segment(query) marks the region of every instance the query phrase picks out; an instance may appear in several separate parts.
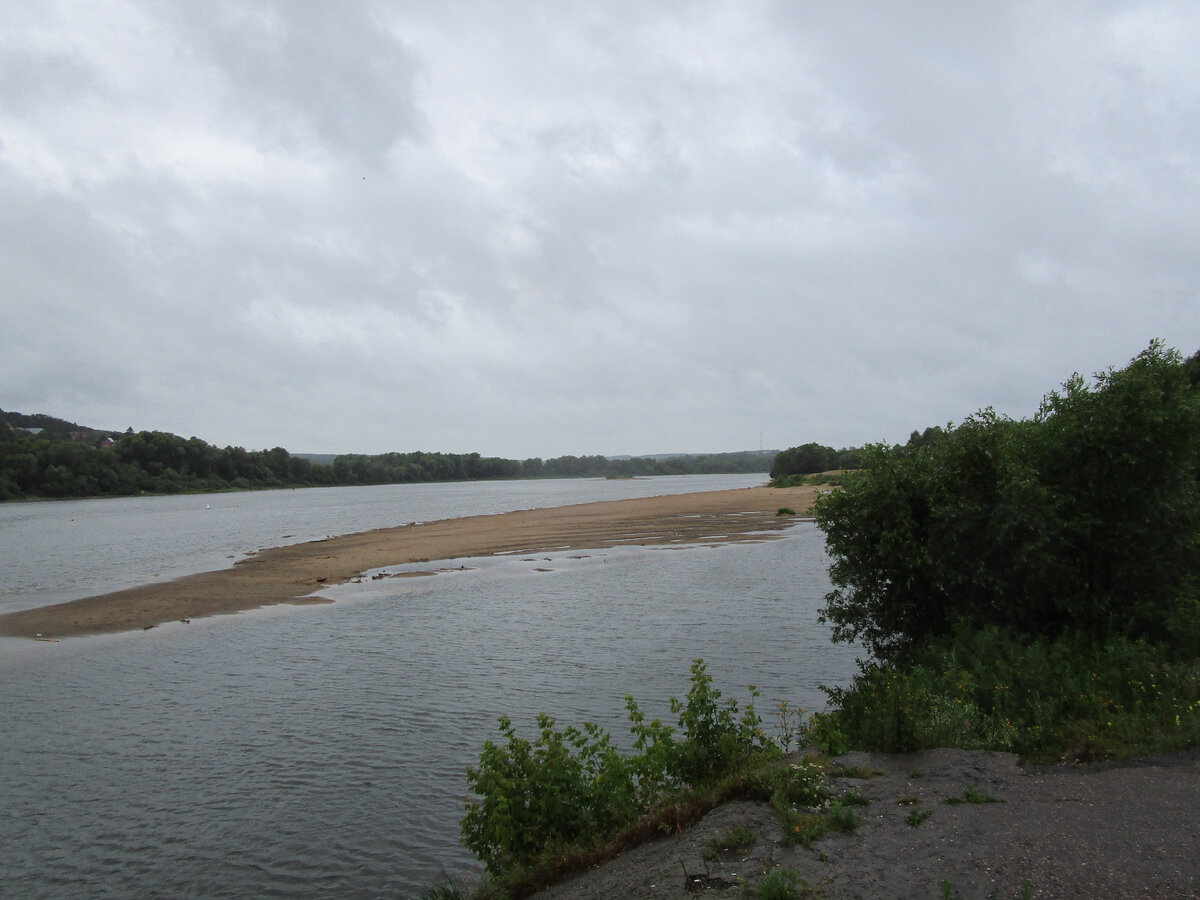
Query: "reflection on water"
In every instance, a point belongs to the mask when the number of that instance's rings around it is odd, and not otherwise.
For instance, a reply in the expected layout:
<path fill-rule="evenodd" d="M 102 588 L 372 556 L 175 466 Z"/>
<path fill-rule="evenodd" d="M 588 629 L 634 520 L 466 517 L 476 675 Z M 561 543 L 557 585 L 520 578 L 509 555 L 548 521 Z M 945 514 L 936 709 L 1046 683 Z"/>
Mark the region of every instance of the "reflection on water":
<path fill-rule="evenodd" d="M 337 895 L 407 895 L 446 870 L 457 873 L 473 863 L 456 842 L 468 767 L 504 712 L 528 733 L 539 710 L 566 722 L 597 721 L 625 739 L 623 696 L 632 692 L 651 715 L 668 716 L 667 697 L 686 693 L 689 663 L 702 656 L 725 694 L 744 698 L 748 682 L 761 687 L 763 713 L 778 699 L 820 706 L 819 683 L 844 683 L 854 670 L 855 650 L 831 645 L 815 614 L 828 587 L 820 533 L 801 523 L 782 540 L 714 548 L 622 549 L 481 561 L 429 578 L 387 579 L 338 588 L 333 606 L 270 609 L 127 634 L 55 643 L 0 641 L 5 736 L 0 741 L 0 793 L 7 805 L 0 829 L 5 861 L 5 893 L 66 896 L 331 893 Z"/>

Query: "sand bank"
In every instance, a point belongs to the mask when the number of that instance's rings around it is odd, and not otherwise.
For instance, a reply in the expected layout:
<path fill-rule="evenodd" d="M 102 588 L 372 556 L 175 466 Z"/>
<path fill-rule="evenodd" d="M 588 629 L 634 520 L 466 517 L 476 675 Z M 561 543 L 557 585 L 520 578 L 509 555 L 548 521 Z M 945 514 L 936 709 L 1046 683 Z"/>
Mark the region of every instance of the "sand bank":
<path fill-rule="evenodd" d="M 167 622 L 235 612 L 281 603 L 321 602 L 317 594 L 323 586 L 344 583 L 371 569 L 400 564 L 510 553 L 602 548 L 618 545 L 721 542 L 763 538 L 755 532 L 778 532 L 794 523 L 793 517 L 775 515 L 782 506 L 805 514 L 816 493 L 812 486 L 784 489 L 754 488 L 591 503 L 444 520 L 379 529 L 318 541 L 264 550 L 225 569 L 0 616 L 0 636 L 51 638 L 142 629 Z"/>

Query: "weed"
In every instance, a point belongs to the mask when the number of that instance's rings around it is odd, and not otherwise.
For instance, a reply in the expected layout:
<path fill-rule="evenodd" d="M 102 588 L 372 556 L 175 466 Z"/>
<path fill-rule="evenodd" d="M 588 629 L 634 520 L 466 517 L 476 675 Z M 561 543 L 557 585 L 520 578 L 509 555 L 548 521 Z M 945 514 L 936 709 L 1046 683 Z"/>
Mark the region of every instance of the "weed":
<path fill-rule="evenodd" d="M 440 881 L 426 888 L 420 896 L 419 900 L 465 900 L 467 895 L 459 882 L 448 876 L 443 876 Z"/>
<path fill-rule="evenodd" d="M 997 798 L 991 795 L 981 793 L 976 789 L 974 785 L 968 785 L 964 790 L 962 796 L 954 796 L 946 798 L 945 803 L 949 805 L 974 804 L 984 804 L 1000 802 Z"/>
<path fill-rule="evenodd" d="M 788 507 L 780 507 L 776 514 L 777 517 L 788 516 L 794 516 L 798 513 L 792 508 Z"/>
<path fill-rule="evenodd" d="M 793 869 L 780 868 L 773 871 L 761 881 L 753 891 L 747 890 L 747 895 L 762 900 L 799 900 L 801 889 L 807 889 L 807 885 Z"/>
<path fill-rule="evenodd" d="M 711 861 L 718 861 L 725 852 L 743 853 L 752 846 L 757 836 L 754 829 L 738 824 L 731 826 L 720 836 L 710 840 L 703 854 L 705 859 Z"/>
<path fill-rule="evenodd" d="M 814 843 L 827 835 L 830 830 L 827 814 L 810 811 L 787 810 L 781 813 L 781 820 L 784 827 L 783 839 L 786 844 L 798 844 L 806 848 L 811 848 Z"/>
<path fill-rule="evenodd" d="M 861 794 L 857 788 L 852 788 L 839 798 L 839 802 L 847 806 L 864 806 L 869 805 L 870 800 Z"/>
<path fill-rule="evenodd" d="M 792 705 L 787 700 L 780 700 L 776 707 L 777 719 L 777 743 L 785 755 L 790 753 L 794 744 L 797 749 L 806 745 L 808 728 L 805 712 L 802 707 Z"/>
<path fill-rule="evenodd" d="M 915 795 L 911 795 L 899 799 L 895 802 L 900 806 L 909 806 L 916 805 L 919 801 L 919 797 Z"/>
<path fill-rule="evenodd" d="M 942 881 L 940 887 L 943 900 L 953 900 L 954 895 L 952 882 L 948 879 Z"/>
<path fill-rule="evenodd" d="M 852 832 L 861 822 L 850 807 L 840 800 L 832 804 L 827 815 L 828 822 L 830 830 L 842 832 Z"/>
<path fill-rule="evenodd" d="M 911 827 L 915 828 L 932 816 L 932 810 L 918 809 L 913 808 L 906 818 L 906 823 Z"/>
<path fill-rule="evenodd" d="M 862 765 L 848 765 L 833 767 L 829 773 L 830 778 L 864 779 L 864 780 L 882 776 L 885 772 L 875 769 L 871 769 Z"/>
<path fill-rule="evenodd" d="M 803 759 L 796 763 L 771 767 L 751 774 L 747 781 L 747 794 L 754 798 L 768 801 L 777 807 L 816 807 L 829 800 L 829 789 L 818 765 L 809 759 Z"/>
<path fill-rule="evenodd" d="M 1183 661 L 1168 647 L 1116 636 L 1102 642 L 1075 637 L 1029 639 L 993 627 L 975 632 L 959 632 L 916 649 L 903 665 L 883 662 L 866 663 L 848 688 L 826 688 L 835 710 L 811 717 L 810 742 L 839 753 L 851 747 L 888 752 L 903 752 L 949 746 L 1017 752 L 1035 760 L 1094 759 L 1162 752 L 1200 744 L 1200 663 L 1193 657 Z"/>

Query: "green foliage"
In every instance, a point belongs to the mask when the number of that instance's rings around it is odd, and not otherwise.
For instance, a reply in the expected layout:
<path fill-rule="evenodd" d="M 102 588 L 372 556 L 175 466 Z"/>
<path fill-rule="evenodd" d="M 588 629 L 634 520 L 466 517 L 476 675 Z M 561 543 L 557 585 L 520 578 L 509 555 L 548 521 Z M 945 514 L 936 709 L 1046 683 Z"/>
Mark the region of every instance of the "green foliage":
<path fill-rule="evenodd" d="M 774 870 L 757 885 L 751 895 L 761 900 L 798 900 L 801 889 L 806 889 L 807 885 L 793 869 L 779 868 Z"/>
<path fill-rule="evenodd" d="M 869 805 L 870 800 L 863 795 L 858 789 L 851 789 L 841 796 L 839 799 L 842 805 L 848 807 Z"/>
<path fill-rule="evenodd" d="M 773 482 L 779 482 L 789 477 L 799 477 L 841 468 L 858 468 L 860 450 L 856 448 L 848 448 L 840 450 L 814 443 L 809 443 L 779 452 L 774 458 L 769 474 Z"/>
<path fill-rule="evenodd" d="M 770 472 L 771 478 L 787 475 L 801 475 L 820 472 L 835 468 L 837 453 L 833 448 L 813 443 L 808 443 L 780 452 L 774 459 Z"/>
<path fill-rule="evenodd" d="M 101 432 L 72 425 L 73 431 L 50 425 L 37 435 L 0 428 L 0 499 L 51 498 L 189 492 L 329 484 L 333 481 L 332 471 L 288 454 L 282 447 L 252 452 L 236 447 L 216 448 L 194 437 L 187 439 L 161 432 Z M 24 420 L 48 421 L 49 417 L 20 417 Z"/>
<path fill-rule="evenodd" d="M 783 827 L 784 843 L 797 844 L 808 848 L 831 832 L 851 832 L 861 823 L 851 807 L 841 800 L 831 802 L 825 809 L 819 809 L 792 807 L 776 808 Z"/>
<path fill-rule="evenodd" d="M 419 900 L 466 900 L 467 895 L 463 888 L 456 880 L 444 876 L 440 881 L 428 887 L 421 893 Z"/>
<path fill-rule="evenodd" d="M 795 763 L 764 768 L 750 774 L 745 786 L 745 796 L 771 803 L 780 821 L 785 842 L 802 844 L 807 847 L 833 829 L 830 819 L 830 790 L 824 774 L 818 764 L 809 757 Z"/>
<path fill-rule="evenodd" d="M 831 770 L 829 774 L 831 778 L 863 779 L 864 780 L 882 776 L 884 773 L 882 770 L 874 769 L 861 765 L 838 765 Z"/>
<path fill-rule="evenodd" d="M 1000 625 L 1028 634 L 1054 636 L 1070 632 L 1172 641 L 1194 654 L 1200 650 L 1200 490 L 1200 397 L 1177 354 L 1154 343 L 1122 370 L 1099 374 L 1093 387 L 1077 377 L 1046 398 L 1035 420 L 1015 422 L 986 409 L 910 452 L 898 454 L 879 444 L 864 449 L 860 472 L 846 479 L 842 490 L 818 497 L 814 510 L 830 551 L 833 586 L 822 616 L 833 625 L 835 640 L 862 640 L 878 659 L 903 660 L 926 640 L 949 635 L 960 621 L 973 628 Z"/>
<path fill-rule="evenodd" d="M 995 803 L 1000 802 L 996 797 L 982 793 L 973 785 L 968 785 L 964 790 L 962 795 L 952 796 L 945 799 L 945 803 L 949 805 L 961 805 L 965 804 L 978 805 Z"/>
<path fill-rule="evenodd" d="M 809 725 L 804 709 L 785 700 L 780 700 L 776 706 L 776 718 L 777 743 L 784 754 L 790 753 L 793 747 L 801 747 L 807 743 L 807 733 Z"/>
<path fill-rule="evenodd" d="M 468 781 L 477 799 L 468 802 L 461 825 L 462 843 L 480 859 L 492 875 L 532 866 L 538 859 L 573 848 L 596 846 L 641 815 L 684 789 L 705 787 L 780 755 L 778 748 L 766 738 L 752 700 L 741 711 L 736 700 L 723 701 L 701 659 L 692 663 L 691 686 L 685 700 L 671 699 L 671 710 L 677 717 L 677 728 L 647 719 L 631 696 L 625 698 L 636 752 L 628 757 L 619 753 L 607 733 L 592 723 L 558 730 L 555 720 L 543 714 L 538 717 L 539 735 L 532 741 L 519 735 L 508 717 L 498 719 L 504 743 L 486 742 L 477 767 L 468 770 Z"/>
<path fill-rule="evenodd" d="M 751 847 L 756 839 L 757 835 L 753 829 L 741 824 L 736 824 L 731 826 L 721 835 L 710 840 L 704 851 L 704 858 L 710 861 L 717 861 L 727 852 L 742 854 Z"/>
<path fill-rule="evenodd" d="M 831 735 L 838 751 L 851 747 L 889 752 L 904 752 L 950 746 L 1015 752 L 1039 758 L 1088 758 L 1170 750 L 1200 744 L 1200 660 L 1180 661 L 1171 647 L 1117 636 L 1101 642 L 1083 636 L 1033 639 L 994 627 L 975 632 L 962 630 L 949 638 L 929 643 L 904 664 L 888 661 L 865 663 L 848 687 L 827 689 L 835 709 L 814 722 L 809 731 L 811 743 L 828 747 Z"/>
<path fill-rule="evenodd" d="M 853 811 L 853 806 L 858 804 L 842 799 L 831 804 L 828 814 L 828 826 L 831 831 L 852 832 L 861 822 Z"/>
<path fill-rule="evenodd" d="M 905 819 L 909 827 L 918 827 L 932 816 L 932 811 L 925 809 L 918 809 L 914 808 Z"/>
<path fill-rule="evenodd" d="M 788 488 L 809 485 L 814 486 L 821 485 L 840 486 L 848 476 L 846 473 L 821 473 L 807 475 L 793 474 L 781 475 L 772 479 L 769 486 L 777 488 Z"/>
<path fill-rule="evenodd" d="M 557 730 L 553 719 L 543 714 L 538 717 L 539 736 L 532 742 L 517 735 L 509 718 L 500 716 L 499 727 L 508 744 L 485 743 L 478 766 L 467 773 L 473 791 L 483 799 L 469 806 L 462 822 L 463 841 L 493 873 L 499 871 L 509 860 L 528 861 L 547 849 L 576 844 L 595 835 L 607 835 L 635 815 L 634 787 L 624 760 L 611 743 L 610 736 L 588 722 L 582 731 L 573 727 Z"/>
<path fill-rule="evenodd" d="M 330 465 L 318 464 L 280 448 L 250 452 L 240 447 L 217 448 L 195 437 L 186 439 L 168 433 L 147 431 L 119 433 L 92 429 L 40 414 L 33 416 L 0 411 L 0 501 L 36 497 L 71 497 L 257 489 L 290 486 L 353 485 L 516 478 L 731 473 L 762 473 L 768 459 L 758 452 L 683 455 L 675 457 L 612 460 L 599 456 L 517 461 L 479 455 L 415 452 L 370 455 L 350 454 L 333 457 Z"/>
<path fill-rule="evenodd" d="M 771 803 L 778 810 L 817 807 L 827 802 L 830 796 L 825 777 L 819 766 L 810 759 L 803 759 L 796 763 L 770 767 L 751 773 L 746 788 L 746 796 Z"/>
<path fill-rule="evenodd" d="M 670 709 L 677 717 L 683 740 L 676 745 L 675 770 L 684 782 L 694 785 L 706 783 L 741 768 L 761 754 L 776 750 L 762 728 L 762 718 L 757 714 L 753 698 L 739 714 L 739 703 L 733 698 L 721 703 L 721 692 L 715 688 L 702 660 L 696 659 L 691 666 L 691 686 L 685 699 L 670 698 Z M 750 690 L 752 698 L 760 696 L 752 684 Z"/>

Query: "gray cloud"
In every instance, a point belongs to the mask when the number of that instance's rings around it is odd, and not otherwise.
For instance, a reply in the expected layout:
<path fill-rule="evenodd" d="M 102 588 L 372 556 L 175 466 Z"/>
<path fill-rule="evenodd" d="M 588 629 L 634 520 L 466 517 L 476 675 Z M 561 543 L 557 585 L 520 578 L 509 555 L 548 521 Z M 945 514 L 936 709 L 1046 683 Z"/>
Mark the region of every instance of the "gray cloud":
<path fill-rule="evenodd" d="M 111 427 L 161 428 L 222 443 L 307 450 L 443 449 L 511 456 L 730 449 L 767 445 L 903 440 L 910 430 L 961 418 L 985 404 L 1020 417 L 1070 374 L 1121 364 L 1158 336 L 1189 354 L 1200 345 L 1197 287 L 1200 95 L 1200 14 L 1189 3 L 946 5 L 910 9 L 773 3 L 635 4 L 147 3 L 11 5 L 0 13 L 0 325 L 8 346 L 0 361 L 0 405 Z"/>

